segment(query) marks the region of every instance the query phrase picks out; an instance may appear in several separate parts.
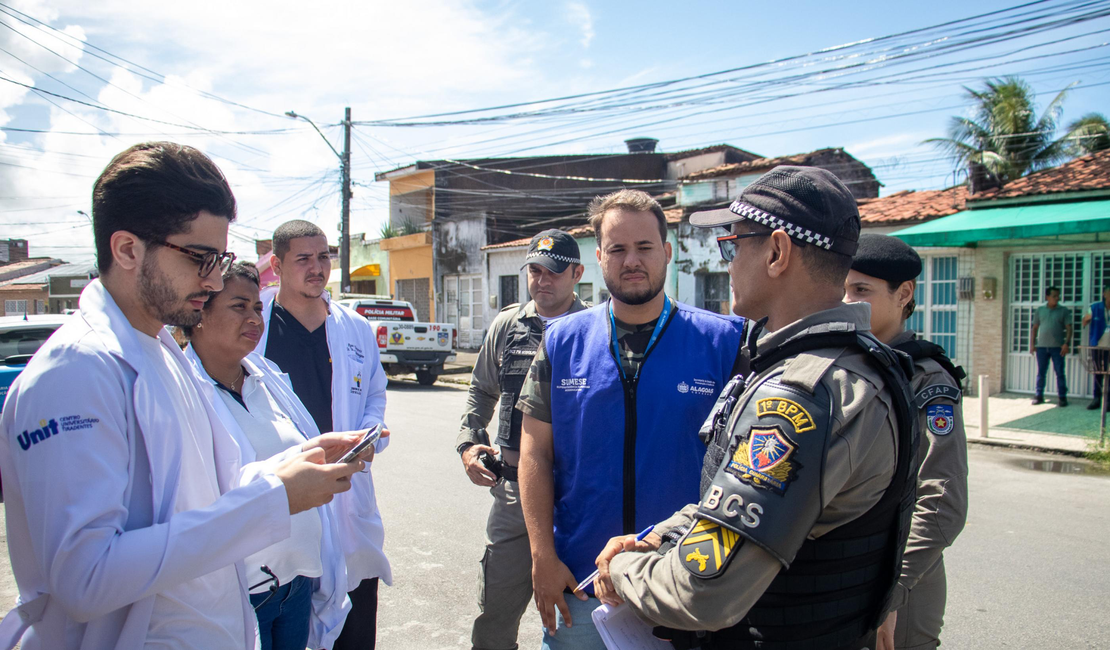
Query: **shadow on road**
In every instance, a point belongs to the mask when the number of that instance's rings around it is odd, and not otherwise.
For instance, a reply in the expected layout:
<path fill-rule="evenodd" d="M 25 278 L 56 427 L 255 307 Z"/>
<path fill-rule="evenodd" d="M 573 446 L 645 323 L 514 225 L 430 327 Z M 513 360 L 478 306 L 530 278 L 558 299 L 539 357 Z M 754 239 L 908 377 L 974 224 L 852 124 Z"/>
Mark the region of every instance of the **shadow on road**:
<path fill-rule="evenodd" d="M 389 378 L 387 388 L 390 390 L 402 390 L 418 392 L 445 392 L 462 390 L 466 390 L 468 387 L 455 384 L 446 384 L 438 382 L 430 386 L 424 386 L 419 384 L 414 380 L 399 379 Z"/>

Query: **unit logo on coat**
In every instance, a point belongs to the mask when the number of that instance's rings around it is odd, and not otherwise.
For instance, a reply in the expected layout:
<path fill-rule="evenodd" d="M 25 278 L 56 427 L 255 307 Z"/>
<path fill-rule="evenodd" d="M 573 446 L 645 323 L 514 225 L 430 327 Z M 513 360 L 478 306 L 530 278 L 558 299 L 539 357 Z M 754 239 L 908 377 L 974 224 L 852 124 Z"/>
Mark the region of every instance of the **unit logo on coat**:
<path fill-rule="evenodd" d="M 926 412 L 928 430 L 934 434 L 942 436 L 951 433 L 954 427 L 954 407 L 950 405 L 940 404 L 927 406 Z"/>
<path fill-rule="evenodd" d="M 800 465 L 791 459 L 797 447 L 776 424 L 771 426 L 752 426 L 749 431 L 747 440 L 741 443 L 726 467 L 727 471 L 743 482 L 756 487 L 784 494 L 789 483 L 793 480 Z"/>

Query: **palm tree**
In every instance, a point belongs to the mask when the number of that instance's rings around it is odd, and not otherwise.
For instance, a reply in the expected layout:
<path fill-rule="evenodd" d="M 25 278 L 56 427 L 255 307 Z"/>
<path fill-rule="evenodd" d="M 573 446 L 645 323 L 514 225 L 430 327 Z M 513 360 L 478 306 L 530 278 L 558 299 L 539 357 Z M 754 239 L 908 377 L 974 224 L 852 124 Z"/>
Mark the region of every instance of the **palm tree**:
<path fill-rule="evenodd" d="M 1079 156 L 1104 150 L 1110 149 L 1110 123 L 1102 113 L 1088 113 L 1067 126 L 1068 134 L 1065 139 L 1069 141 L 1068 152 L 1075 156 Z"/>
<path fill-rule="evenodd" d="M 952 117 L 948 138 L 932 138 L 925 141 L 948 153 L 963 168 L 969 168 L 973 177 L 986 170 L 1002 185 L 1033 171 L 1051 166 L 1069 156 L 1067 138 L 1053 140 L 1067 89 L 1057 94 L 1038 119 L 1031 86 L 1015 76 L 1001 79 L 986 80 L 983 91 L 965 87 L 968 98 L 974 102 L 973 117 Z"/>

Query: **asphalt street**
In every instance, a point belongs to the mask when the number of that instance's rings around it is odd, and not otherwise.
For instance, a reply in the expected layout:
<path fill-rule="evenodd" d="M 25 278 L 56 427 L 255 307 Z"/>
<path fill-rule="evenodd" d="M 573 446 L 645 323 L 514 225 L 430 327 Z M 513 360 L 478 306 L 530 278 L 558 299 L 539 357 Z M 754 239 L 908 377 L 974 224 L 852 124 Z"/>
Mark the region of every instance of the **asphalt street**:
<path fill-rule="evenodd" d="M 967 528 L 945 556 L 948 569 L 949 599 L 943 640 L 945 648 L 1110 648 L 1110 621 L 1104 606 L 1110 598 L 1106 550 L 1110 534 L 1110 475 L 1090 472 L 1089 464 L 1069 458 L 972 446 L 971 451 L 971 507 Z M 383 650 L 432 650 L 469 647 L 470 624 L 477 611 L 476 597 L 478 562 L 483 552 L 485 519 L 491 499 L 487 490 L 471 485 L 452 447 L 466 394 L 462 387 L 440 385 L 425 388 L 409 382 L 390 382 L 387 417 L 393 436 L 390 448 L 375 461 L 373 470 L 386 530 L 386 551 L 393 565 L 394 586 L 381 588 L 377 647 Z M 520 645 L 526 649 L 539 648 L 540 620 L 532 605 L 521 624 Z M 11 603 L 15 594 L 4 541 L 0 571 L 0 600 Z"/>

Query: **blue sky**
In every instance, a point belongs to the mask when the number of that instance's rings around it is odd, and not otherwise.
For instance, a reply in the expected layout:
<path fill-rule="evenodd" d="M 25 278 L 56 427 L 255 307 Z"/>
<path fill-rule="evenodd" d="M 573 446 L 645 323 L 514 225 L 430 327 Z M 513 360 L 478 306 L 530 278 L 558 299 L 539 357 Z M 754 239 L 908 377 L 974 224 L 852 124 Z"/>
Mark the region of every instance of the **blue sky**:
<path fill-rule="evenodd" d="M 85 217 L 92 180 L 112 155 L 138 140 L 173 139 L 199 146 L 217 159 L 240 198 L 240 221 L 232 230 L 231 249 L 253 260 L 252 240 L 292 217 L 318 221 L 330 235 L 338 219 L 337 161 L 308 125 L 281 116 L 288 109 L 312 117 L 338 148 L 343 106 L 352 106 L 354 120 L 375 120 L 535 100 L 689 76 L 790 56 L 1013 6 L 1013 2 L 687 2 L 464 2 L 429 0 L 419 3 L 254 1 L 166 3 L 125 0 L 1 0 L 70 36 L 22 24 L 9 14 L 0 15 L 0 77 L 147 119 L 139 119 L 35 93 L 13 83 L 0 83 L 0 126 L 48 131 L 0 133 L 0 219 L 6 236 L 29 238 L 33 253 L 77 259 L 91 256 L 91 230 Z M 387 189 L 372 174 L 420 158 L 503 155 L 526 148 L 531 153 L 601 153 L 623 151 L 625 137 L 656 136 L 665 152 L 725 142 L 771 157 L 838 145 L 873 166 L 886 192 L 943 187 L 952 182 L 952 164 L 920 140 L 944 134 L 949 117 L 962 111 L 961 84 L 986 76 L 1070 63 L 1088 67 L 1028 76 L 1042 106 L 1071 81 L 1086 86 L 1110 81 L 1110 46 L 1110 17 L 932 62 L 956 64 L 965 58 L 1007 53 L 1007 64 L 947 79 L 808 95 L 647 126 L 670 113 L 607 117 L 612 122 L 585 121 L 572 128 L 551 123 L 422 128 L 358 127 L 353 148 L 355 191 L 351 232 L 376 232 L 387 213 Z M 1071 90 L 1062 122 L 1092 111 L 1110 112 L 1110 85 Z M 282 131 L 251 135 L 198 133 L 190 125 L 221 131 Z M 1092 49 L 1038 61 L 1017 59 L 1081 48 Z M 115 55 L 160 74 L 106 62 Z M 260 110 L 249 110 L 205 97 L 203 91 Z M 1049 46 L 1042 43 L 1089 32 L 1101 32 Z"/>

